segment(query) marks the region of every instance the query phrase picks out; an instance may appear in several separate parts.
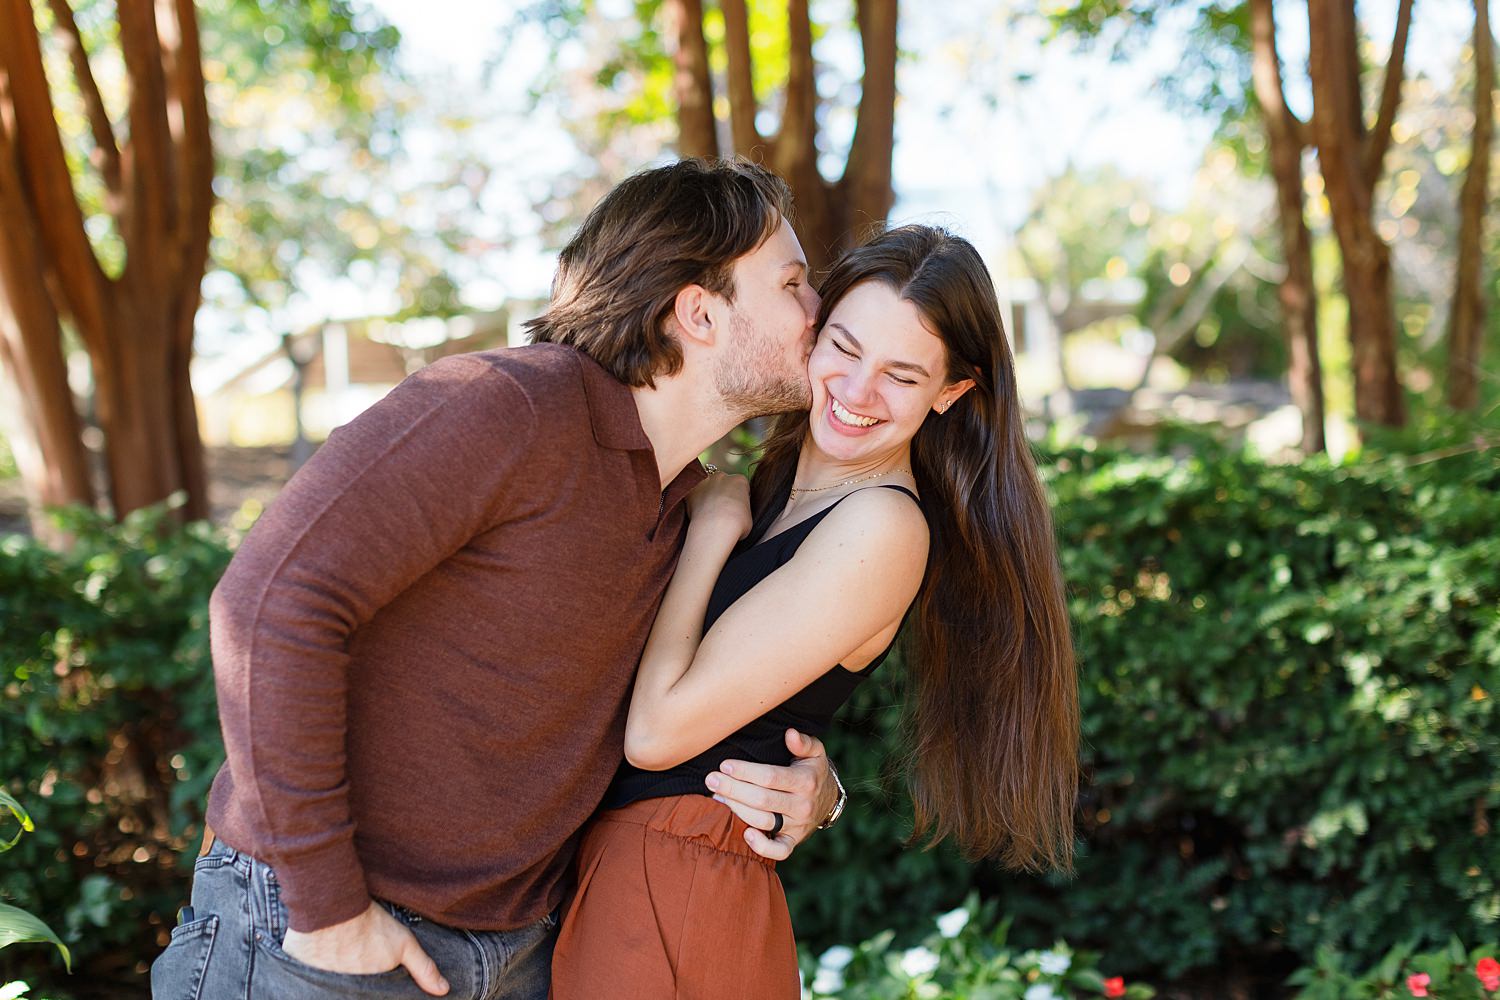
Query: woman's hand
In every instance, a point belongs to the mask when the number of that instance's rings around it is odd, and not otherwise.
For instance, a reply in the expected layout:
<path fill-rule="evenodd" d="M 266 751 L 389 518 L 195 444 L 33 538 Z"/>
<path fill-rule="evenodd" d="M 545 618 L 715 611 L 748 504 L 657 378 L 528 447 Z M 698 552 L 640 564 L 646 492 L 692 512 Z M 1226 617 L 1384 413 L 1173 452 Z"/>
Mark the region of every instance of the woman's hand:
<path fill-rule="evenodd" d="M 748 481 L 747 477 L 715 471 L 691 493 L 688 499 L 689 520 L 692 525 L 703 527 L 707 526 L 730 533 L 736 540 L 743 539 L 750 531 L 752 524 Z"/>

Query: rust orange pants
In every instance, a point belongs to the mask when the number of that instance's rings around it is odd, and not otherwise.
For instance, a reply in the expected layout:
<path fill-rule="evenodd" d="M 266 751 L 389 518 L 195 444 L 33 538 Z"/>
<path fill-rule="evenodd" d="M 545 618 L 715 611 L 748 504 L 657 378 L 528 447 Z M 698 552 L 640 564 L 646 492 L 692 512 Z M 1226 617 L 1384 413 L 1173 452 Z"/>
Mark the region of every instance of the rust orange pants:
<path fill-rule="evenodd" d="M 794 940 L 784 892 L 772 862 L 755 854 L 742 838 L 746 827 L 727 807 L 705 796 L 687 795 L 644 800 L 597 815 L 586 829 L 576 861 L 576 890 L 565 908 L 553 957 L 551 1000 L 798 1000 L 800 989 Z"/>

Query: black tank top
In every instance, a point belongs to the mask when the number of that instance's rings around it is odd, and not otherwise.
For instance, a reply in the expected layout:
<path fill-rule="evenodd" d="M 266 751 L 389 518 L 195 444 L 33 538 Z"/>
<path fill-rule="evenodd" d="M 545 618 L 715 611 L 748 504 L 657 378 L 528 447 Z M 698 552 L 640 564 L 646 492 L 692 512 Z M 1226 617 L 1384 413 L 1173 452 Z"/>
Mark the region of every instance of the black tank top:
<path fill-rule="evenodd" d="M 712 795 L 703 781 L 725 758 L 786 766 L 793 760 L 785 744 L 785 732 L 789 727 L 819 738 L 827 731 L 835 713 L 890 652 L 890 645 L 857 673 L 835 666 L 782 703 L 704 752 L 670 769 L 648 772 L 623 761 L 602 802 L 602 808 L 617 808 L 638 800 L 684 794 Z M 714 586 L 705 617 L 704 634 L 735 601 L 789 560 L 822 519 L 856 489 L 814 515 L 760 542 L 747 540 L 730 556 Z M 893 483 L 865 489 L 886 488 L 898 490 L 920 502 L 910 490 Z"/>

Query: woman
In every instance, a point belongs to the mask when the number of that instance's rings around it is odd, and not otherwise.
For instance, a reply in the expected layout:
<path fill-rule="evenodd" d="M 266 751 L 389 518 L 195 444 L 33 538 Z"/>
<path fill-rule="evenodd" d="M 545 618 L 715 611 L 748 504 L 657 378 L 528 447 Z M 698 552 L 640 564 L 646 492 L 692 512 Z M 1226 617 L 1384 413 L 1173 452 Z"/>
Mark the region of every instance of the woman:
<path fill-rule="evenodd" d="M 708 796 L 703 780 L 727 758 L 786 764 L 788 727 L 820 736 L 838 707 L 884 658 L 905 618 L 911 617 L 913 840 L 954 838 L 969 857 L 991 856 L 1020 869 L 1070 868 L 1078 722 L 1072 648 L 1047 503 L 1031 457 L 993 284 L 972 245 L 939 229 L 911 225 L 883 233 L 838 260 L 824 284 L 817 342 L 809 359 L 811 412 L 781 418 L 748 487 L 739 477 L 715 474 L 692 495 L 686 545 L 648 642 L 636 681 L 626 731 L 626 759 L 578 852 L 578 888 L 566 911 L 552 966 L 554 1000 L 600 997 L 798 997 L 796 957 L 785 900 L 772 864 L 745 846 L 746 823 Z"/>

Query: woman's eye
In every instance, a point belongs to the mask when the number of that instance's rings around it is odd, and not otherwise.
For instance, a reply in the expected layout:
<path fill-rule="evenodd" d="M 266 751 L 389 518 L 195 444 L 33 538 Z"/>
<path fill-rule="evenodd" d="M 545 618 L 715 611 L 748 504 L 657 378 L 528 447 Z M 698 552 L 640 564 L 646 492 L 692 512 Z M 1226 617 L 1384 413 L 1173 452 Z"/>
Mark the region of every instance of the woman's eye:
<path fill-rule="evenodd" d="M 846 356 L 851 358 L 855 357 L 854 353 L 843 346 L 836 341 L 832 343 L 838 351 Z"/>
<path fill-rule="evenodd" d="M 891 379 L 898 384 L 905 386 L 914 386 L 916 381 L 903 378 L 894 375 L 890 375 Z"/>

